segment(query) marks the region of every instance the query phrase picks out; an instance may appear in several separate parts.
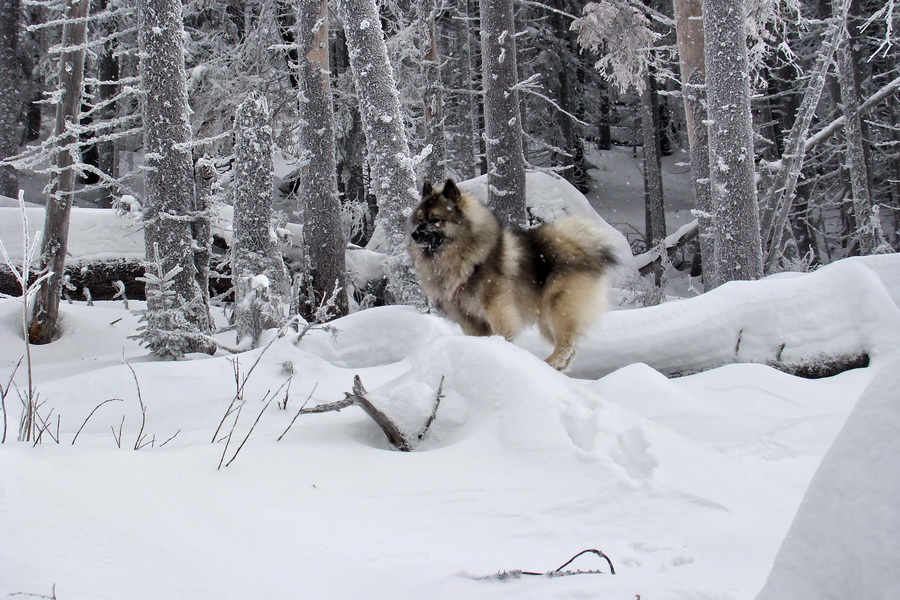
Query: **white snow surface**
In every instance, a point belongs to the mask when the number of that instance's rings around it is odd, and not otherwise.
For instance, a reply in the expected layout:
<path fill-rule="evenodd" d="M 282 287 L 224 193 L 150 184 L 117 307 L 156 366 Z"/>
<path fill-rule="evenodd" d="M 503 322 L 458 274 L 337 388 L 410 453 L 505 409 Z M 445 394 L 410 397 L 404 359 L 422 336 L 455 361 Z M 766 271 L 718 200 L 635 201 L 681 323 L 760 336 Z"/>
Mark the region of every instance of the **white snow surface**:
<path fill-rule="evenodd" d="M 14 390 L 7 397 L 9 440 L 0 446 L 0 593 L 50 594 L 54 584 L 59 600 L 308 598 L 557 599 L 585 598 L 753 600 L 769 579 L 770 598 L 829 597 L 896 598 L 898 520 L 896 443 L 900 280 L 900 255 L 843 261 L 808 275 L 783 276 L 723 287 L 720 292 L 647 309 L 613 311 L 585 341 L 575 369 L 567 377 L 542 362 L 546 349 L 528 335 L 514 345 L 499 338 L 469 338 L 445 320 L 403 307 L 370 308 L 334 322 L 334 328 L 274 339 L 267 349 L 159 363 L 130 339 L 138 320 L 119 303 L 62 304 L 64 334 L 56 343 L 32 348 L 35 385 L 59 445 L 47 438 L 38 446 L 14 442 L 20 406 Z M 349 391 L 358 374 L 373 401 L 413 438 L 430 416 L 442 376 L 444 393 L 431 428 L 413 453 L 393 452 L 375 423 L 358 408 L 300 416 L 280 442 L 300 406 L 338 401 Z M 871 366 L 821 380 L 804 380 L 746 360 L 763 359 L 782 344 L 798 356 L 849 349 L 869 353 Z M 504 570 L 551 571 L 587 547 L 601 549 L 614 563 L 617 573 L 479 580 Z M 18 301 L 0 300 L 0 381 L 4 386 L 23 351 Z M 229 445 L 211 441 L 235 394 L 234 360 L 247 378 L 243 406 Z M 290 387 L 278 391 L 232 464 L 217 470 L 221 457 L 232 458 L 273 391 L 290 380 Z M 657 370 L 675 364 L 708 367 L 708 371 L 669 380 Z M 609 570 L 596 556 L 583 556 L 569 568 Z M 137 389 L 147 412 L 142 434 L 155 443 L 135 452 L 142 421 Z M 746 352 L 734 356 L 734 333 L 741 330 Z M 232 430 L 233 412 L 218 437 Z M 24 369 L 14 379 L 25 390 Z"/>

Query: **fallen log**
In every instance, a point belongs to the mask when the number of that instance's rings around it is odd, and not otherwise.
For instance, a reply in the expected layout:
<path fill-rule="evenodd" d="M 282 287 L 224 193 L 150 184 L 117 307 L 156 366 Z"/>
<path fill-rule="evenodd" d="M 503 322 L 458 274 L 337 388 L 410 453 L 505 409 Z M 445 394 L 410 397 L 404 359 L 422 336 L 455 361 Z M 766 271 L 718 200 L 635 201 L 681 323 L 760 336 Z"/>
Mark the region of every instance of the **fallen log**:
<path fill-rule="evenodd" d="M 64 295 L 73 300 L 104 300 L 123 299 L 118 281 L 124 286 L 124 298 L 131 300 L 145 300 L 145 285 L 136 278 L 143 276 L 145 269 L 141 260 L 130 258 L 113 258 L 86 261 L 66 264 L 64 278 Z M 226 265 L 211 265 L 210 280 L 210 292 L 214 295 L 226 294 L 231 287 L 230 271 Z M 21 296 L 22 290 L 16 277 L 7 265 L 0 264 L 0 294 L 15 297 Z M 36 279 L 39 273 L 33 271 L 30 275 L 30 283 Z"/>

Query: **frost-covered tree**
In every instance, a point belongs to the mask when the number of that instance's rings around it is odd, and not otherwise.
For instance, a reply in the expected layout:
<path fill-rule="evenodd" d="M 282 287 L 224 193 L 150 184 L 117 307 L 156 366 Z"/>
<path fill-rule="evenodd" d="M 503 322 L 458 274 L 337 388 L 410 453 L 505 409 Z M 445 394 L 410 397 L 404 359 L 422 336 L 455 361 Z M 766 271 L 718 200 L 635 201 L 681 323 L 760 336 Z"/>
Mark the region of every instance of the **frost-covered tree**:
<path fill-rule="evenodd" d="M 419 0 L 420 27 L 422 34 L 422 45 L 424 49 L 424 59 L 423 64 L 425 89 L 423 99 L 425 142 L 430 149 L 425 159 L 425 178 L 431 181 L 442 181 L 446 171 L 446 157 L 444 133 L 444 114 L 443 107 L 444 97 L 442 86 L 437 34 L 435 0 Z"/>
<path fill-rule="evenodd" d="M 844 31 L 843 40 L 836 52 L 838 81 L 843 112 L 846 120 L 844 129 L 846 142 L 845 163 L 850 175 L 852 200 L 858 235 L 860 253 L 864 255 L 872 254 L 878 246 L 877 225 L 873 220 L 872 178 L 870 164 L 867 125 L 861 115 L 860 104 L 861 74 L 864 64 L 859 57 L 860 33 L 857 19 L 859 12 L 859 0 L 834 0 L 835 17 L 843 23 Z"/>
<path fill-rule="evenodd" d="M 140 68 L 143 90 L 144 144 L 147 167 L 145 174 L 146 196 L 143 208 L 144 234 L 148 261 L 153 261 L 158 247 L 161 273 L 168 273 L 178 267 L 171 289 L 178 299 L 175 308 L 183 313 L 184 321 L 201 333 L 212 332 L 212 322 L 208 305 L 196 279 L 194 222 L 209 216 L 196 210 L 193 165 L 190 146 L 191 132 L 188 122 L 188 109 L 184 68 L 182 10 L 181 0 L 139 0 L 137 4 L 140 54 Z M 166 307 L 148 296 L 147 319 L 149 331 L 163 324 L 155 322 L 157 312 Z M 199 338 L 184 338 L 189 341 L 184 351 L 212 351 L 213 347 Z"/>
<path fill-rule="evenodd" d="M 399 304 L 422 304 L 422 296 L 414 277 L 406 248 L 407 222 L 409 211 L 418 201 L 418 192 L 392 68 L 389 61 L 378 10 L 373 0 L 339 0 L 338 11 L 346 37 L 351 68 L 358 97 L 365 135 L 371 178 L 371 190 L 377 199 L 378 211 L 376 234 L 369 247 L 382 249 L 388 256 L 389 270 L 388 291 Z"/>
<path fill-rule="evenodd" d="M 747 16 L 743 0 L 705 0 L 703 4 L 706 80 L 709 123 L 711 190 L 715 245 L 713 261 L 706 261 L 703 268 L 715 270 L 715 280 L 722 283 L 733 280 L 756 279 L 762 276 L 762 255 L 756 190 L 752 116 L 750 106 L 750 77 L 745 26 Z"/>
<path fill-rule="evenodd" d="M 52 342 L 58 333 L 59 307 L 68 242 L 68 232 L 76 175 L 75 165 L 79 162 L 79 139 L 74 126 L 80 111 L 85 54 L 86 22 L 90 0 L 68 0 L 66 10 L 66 22 L 63 29 L 63 51 L 60 58 L 59 77 L 62 94 L 57 104 L 54 134 L 57 146 L 55 159 L 56 169 L 53 174 L 50 196 L 47 203 L 41 253 L 41 271 L 51 275 L 42 283 L 35 300 L 29 332 L 30 343 L 41 344 Z"/>
<path fill-rule="evenodd" d="M 273 141 L 266 98 L 254 92 L 238 108 L 235 120 L 235 153 L 233 238 L 230 250 L 235 301 L 235 320 L 238 344 L 248 341 L 255 345 L 264 329 L 282 326 L 286 319 L 289 305 L 290 283 L 278 246 L 273 224 L 272 194 L 273 190 Z"/>
<path fill-rule="evenodd" d="M 17 133 L 20 110 L 22 105 L 19 81 L 19 63 L 17 51 L 19 32 L 19 0 L 0 0 L 0 161 L 16 154 L 18 144 Z M 15 169 L 10 165 L 0 165 L 0 195 L 15 198 L 18 192 L 18 181 Z"/>
<path fill-rule="evenodd" d="M 711 262 L 714 255 L 714 238 L 711 228 L 711 218 L 712 210 L 709 181 L 709 142 L 708 138 L 705 78 L 705 62 L 702 14 L 702 0 L 674 0 L 674 7 L 681 87 L 690 157 L 692 185 L 700 230 L 701 257 Z M 715 287 L 714 270 L 710 269 L 703 273 L 707 287 Z"/>
<path fill-rule="evenodd" d="M 301 310 L 306 318 L 312 317 L 323 304 L 333 301 L 328 317 L 333 318 L 344 316 L 348 309 L 345 268 L 345 254 L 346 242 L 341 225 L 335 163 L 334 120 L 330 81 L 327 0 L 297 0 L 297 22 L 299 114 L 300 126 L 298 139 L 301 150 L 301 162 L 304 166 L 298 192 L 305 219 L 303 233 L 309 263 L 307 276 L 312 280 L 302 285 L 302 290 L 311 290 L 310 295 L 301 291 Z"/>
<path fill-rule="evenodd" d="M 484 88 L 485 134 L 488 169 L 488 202 L 501 220 L 509 224 L 520 225 L 525 223 L 525 163 L 522 138 L 522 122 L 519 105 L 517 60 L 515 39 L 516 35 L 512 0 L 484 0 L 480 3 L 483 83 Z"/>

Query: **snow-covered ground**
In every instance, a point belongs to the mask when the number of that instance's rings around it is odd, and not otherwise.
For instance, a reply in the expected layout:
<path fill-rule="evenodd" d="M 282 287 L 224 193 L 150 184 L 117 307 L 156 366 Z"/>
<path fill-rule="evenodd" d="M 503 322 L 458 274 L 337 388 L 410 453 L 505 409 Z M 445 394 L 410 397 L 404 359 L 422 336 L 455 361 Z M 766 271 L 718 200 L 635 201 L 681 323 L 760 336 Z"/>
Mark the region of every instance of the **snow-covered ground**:
<path fill-rule="evenodd" d="M 810 274 L 783 274 L 760 281 L 728 284 L 706 294 L 645 309 L 623 309 L 628 292 L 614 289 L 612 310 L 585 341 L 568 376 L 553 371 L 541 360 L 551 349 L 532 331 L 511 344 L 499 338 L 465 338 L 454 324 L 400 306 L 362 311 L 304 335 L 269 336 L 270 346 L 233 356 L 194 356 L 183 362 L 158 362 L 132 340 L 138 318 L 121 303 L 63 304 L 63 337 L 48 346 L 32 347 L 34 386 L 48 427 L 39 446 L 15 442 L 26 372 L 21 365 L 4 400 L 7 442 L 0 445 L 0 594 L 55 594 L 59 600 L 306 598 L 565 599 L 578 598 L 744 600 L 792 598 L 900 598 L 900 510 L 898 506 L 900 327 L 900 255 L 845 260 Z M 78 207 L 72 215 L 71 261 L 141 254 L 144 242 L 132 218 Z M 443 394 L 432 425 L 413 453 L 392 451 L 382 432 L 360 408 L 295 417 L 300 407 L 342 400 L 357 374 L 374 402 L 415 440 L 433 412 L 440 383 Z M 611 222 L 643 219 L 627 193 L 629 153 L 619 148 L 594 159 L 616 176 L 600 181 L 589 200 Z M 0 299 L 0 383 L 5 391 L 24 348 L 20 303 Z M 530 173 L 529 188 L 536 211 L 589 213 L 588 201 L 563 182 Z M 867 355 L 869 366 L 819 380 L 801 379 L 773 369 Z M 606 572 L 558 577 L 491 577 L 516 570 L 549 572 L 588 547 L 605 551 L 617 573 L 596 555 L 584 555 L 566 569 Z M 22 253 L 18 208 L 0 208 L 0 237 L 15 260 Z M 350 265 L 360 280 L 379 270 L 377 254 L 358 249 Z M 674 182 L 671 227 L 691 218 L 676 198 L 684 182 Z M 42 226 L 41 210 L 28 209 L 32 232 Z M 618 281 L 625 284 L 633 269 L 626 261 Z M 484 183 L 474 180 L 463 185 L 478 195 Z M 243 402 L 235 404 L 237 367 Z M 624 239 L 612 230 L 609 236 L 626 252 Z M 228 238 L 227 209 L 218 232 Z"/>
<path fill-rule="evenodd" d="M 769 296 L 768 313 L 782 328 L 757 328 L 756 346 L 778 347 L 787 335 L 800 348 L 815 347 L 810 321 L 871 358 L 871 366 L 821 380 L 799 379 L 760 364 L 727 364 L 672 380 L 638 361 L 602 377 L 568 377 L 547 367 L 535 337 L 513 345 L 499 338 L 471 338 L 441 319 L 401 307 L 372 308 L 335 322 L 335 330 L 280 337 L 267 350 L 157 363 L 129 337 L 137 320 L 121 303 L 63 304 L 64 336 L 52 345 L 32 348 L 35 386 L 51 427 L 38 447 L 14 442 L 20 406 L 15 390 L 7 396 L 9 439 L 0 449 L 0 593 L 50 594 L 54 584 L 59 600 L 316 597 L 325 598 L 640 598 L 753 599 L 763 586 L 791 523 L 801 549 L 816 544 L 815 556 L 784 546 L 785 565 L 775 565 L 782 589 L 797 589 L 812 568 L 827 572 L 860 597 L 894 598 L 896 591 L 900 510 L 896 502 L 897 437 L 897 389 L 900 256 L 841 262 L 816 273 L 724 287 L 734 311 L 710 312 L 708 296 L 676 302 L 678 323 L 693 323 L 692 336 L 673 334 L 665 308 L 612 311 L 585 343 L 581 359 L 621 353 L 615 339 L 622 335 L 630 352 L 642 345 L 647 358 L 703 355 L 709 340 L 742 320 L 751 329 L 759 318 L 737 308 Z M 375 423 L 358 408 L 300 416 L 280 441 L 301 406 L 341 400 L 356 374 L 372 400 L 410 433 L 420 431 L 431 412 L 442 376 L 443 394 L 433 425 L 414 453 L 392 451 Z M 551 571 L 587 547 L 600 549 L 611 558 L 617 573 L 479 580 L 503 570 Z M 18 301 L 0 301 L 0 379 L 4 386 L 23 351 Z M 810 481 L 860 396 L 876 398 L 858 408 L 851 441 L 874 452 L 837 451 L 802 506 L 809 517 L 796 514 Z M 240 419 L 226 418 L 219 437 L 233 430 L 231 444 L 211 441 L 235 395 L 234 362 L 247 380 Z M 826 292 L 850 306 L 860 281 L 869 281 L 868 302 L 859 314 L 835 312 Z M 860 567 L 857 552 L 869 544 L 882 557 L 877 569 Z M 587 554 L 568 568 L 609 571 L 604 560 Z M 146 411 L 142 450 L 133 450 L 142 426 L 138 389 Z M 842 506 L 826 507 L 836 494 L 849 497 L 846 522 Z M 240 444 L 269 400 L 275 396 L 242 448 Z M 855 337 L 844 330 L 865 323 L 869 331 Z M 23 369 L 15 379 L 24 390 Z"/>

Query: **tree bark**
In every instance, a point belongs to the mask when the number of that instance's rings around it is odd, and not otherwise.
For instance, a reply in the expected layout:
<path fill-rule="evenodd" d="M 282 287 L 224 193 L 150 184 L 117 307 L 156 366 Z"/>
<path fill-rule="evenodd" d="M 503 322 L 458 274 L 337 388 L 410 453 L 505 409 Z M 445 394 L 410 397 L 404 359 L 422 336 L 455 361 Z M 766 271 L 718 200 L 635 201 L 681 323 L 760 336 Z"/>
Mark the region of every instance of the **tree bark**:
<path fill-rule="evenodd" d="M 656 85 L 652 75 L 648 72 L 645 76 L 645 87 L 641 94 L 641 127 L 643 142 L 643 156 L 645 204 L 645 236 L 649 250 L 654 247 L 666 237 L 666 225 L 662 175 L 660 129 Z"/>
<path fill-rule="evenodd" d="M 701 0 L 675 0 L 674 4 L 681 84 L 690 154 L 692 185 L 698 217 L 701 254 L 703 264 L 712 265 L 714 258 L 714 237 L 712 229 L 712 204 L 710 188 L 709 136 L 706 124 L 707 116 L 705 77 L 705 58 Z M 715 268 L 704 268 L 703 279 L 708 289 L 719 284 L 715 279 Z"/>
<path fill-rule="evenodd" d="M 155 261 L 158 248 L 162 271 L 167 272 L 176 267 L 182 268 L 175 278 L 174 290 L 181 300 L 177 308 L 187 323 L 204 333 L 212 332 L 212 319 L 196 276 L 193 220 L 207 216 L 194 213 L 195 195 L 192 158 L 189 144 L 191 133 L 189 124 L 183 47 L 182 0 L 138 0 L 138 36 L 140 52 L 140 70 L 146 92 L 143 97 L 144 145 L 148 168 L 145 175 L 146 193 L 143 215 L 147 261 Z M 150 328 L 158 326 L 155 319 L 165 308 L 158 299 L 149 297 L 147 309 Z M 215 349 L 207 343 L 196 343 L 185 351 L 211 352 Z"/>
<path fill-rule="evenodd" d="M 277 247 L 272 221 L 273 165 L 273 137 L 267 105 L 264 97 L 254 91 L 238 108 L 235 120 L 235 184 L 233 238 L 231 249 L 232 277 L 235 293 L 235 321 L 238 344 L 249 338 L 255 346 L 264 329 L 280 327 L 286 320 L 290 285 L 288 276 Z"/>
<path fill-rule="evenodd" d="M 15 155 L 18 147 L 17 132 L 20 112 L 22 107 L 21 88 L 19 81 L 19 62 L 17 54 L 19 20 L 19 0 L 0 0 L 0 161 Z M 18 182 L 16 170 L 11 166 L 0 166 L 0 195 L 15 198 L 18 194 Z"/>
<path fill-rule="evenodd" d="M 739 0 L 705 0 L 703 4 L 706 51 L 705 57 L 707 96 L 709 118 L 711 191 L 715 245 L 715 254 L 712 266 L 716 271 L 716 282 L 747 279 L 756 279 L 762 276 L 762 256 L 755 179 L 755 164 L 750 97 L 749 66 L 744 27 L 746 16 L 743 2 Z"/>
<path fill-rule="evenodd" d="M 317 309 L 333 298 L 333 305 L 323 317 L 327 320 L 347 315 L 348 305 L 345 276 L 345 253 L 346 245 L 340 219 L 340 204 L 337 193 L 333 107 L 331 97 L 328 42 L 328 12 L 326 0 L 299 0 L 297 17 L 299 112 L 300 127 L 299 141 L 305 167 L 303 179 L 299 187 L 300 200 L 305 212 L 304 241 L 308 252 L 311 286 L 314 296 L 300 299 L 301 312 L 308 320 L 316 314 Z"/>
<path fill-rule="evenodd" d="M 420 0 L 419 8 L 422 21 L 421 25 L 423 44 L 425 48 L 423 65 L 424 75 L 424 123 L 426 142 L 431 148 L 431 152 L 425 159 L 424 167 L 425 178 L 431 181 L 443 181 L 445 177 L 446 161 L 446 154 L 444 134 L 444 96 L 442 88 L 435 13 L 436 9 L 434 0 Z"/>
<path fill-rule="evenodd" d="M 86 37 L 86 18 L 90 4 L 89 0 L 69 0 L 66 9 L 66 22 L 63 29 L 63 46 L 70 49 L 61 54 L 59 75 L 62 97 L 57 107 L 54 134 L 57 138 L 56 169 L 52 177 L 51 193 L 48 199 L 42 243 L 40 272 L 53 272 L 42 284 L 36 296 L 29 331 L 29 341 L 34 344 L 50 343 L 58 334 L 59 306 L 68 241 L 68 233 L 79 151 L 77 134 L 69 131 L 72 124 L 77 122 L 81 104 L 85 51 L 83 47 Z"/>
<path fill-rule="evenodd" d="M 484 90 L 485 133 L 488 168 L 488 203 L 501 221 L 510 225 L 521 226 L 526 222 L 525 199 L 525 163 L 522 138 L 522 123 L 517 89 L 518 77 L 516 58 L 515 27 L 512 0 L 484 0 L 480 3 L 482 54 L 482 67 Z"/>
<path fill-rule="evenodd" d="M 871 255 L 877 247 L 876 225 L 873 221 L 873 210 L 871 164 L 867 139 L 868 135 L 866 122 L 862 119 L 860 104 L 860 71 L 862 66 L 854 50 L 860 39 L 859 29 L 855 18 L 859 11 L 859 0 L 835 0 L 835 17 L 842 20 L 846 31 L 843 42 L 836 51 L 839 88 L 843 112 L 846 118 L 845 131 L 846 144 L 845 163 L 850 173 L 853 209 L 856 224 L 860 255 Z"/>
<path fill-rule="evenodd" d="M 373 0 L 339 0 L 338 10 L 346 35 L 350 62 L 361 111 L 371 172 L 371 188 L 378 202 L 377 230 L 370 248 L 383 250 L 388 256 L 388 291 L 396 303 L 422 305 L 424 300 L 415 278 L 406 248 L 407 219 L 406 212 L 419 202 L 419 197 L 392 67 L 389 61 L 377 8 Z"/>

